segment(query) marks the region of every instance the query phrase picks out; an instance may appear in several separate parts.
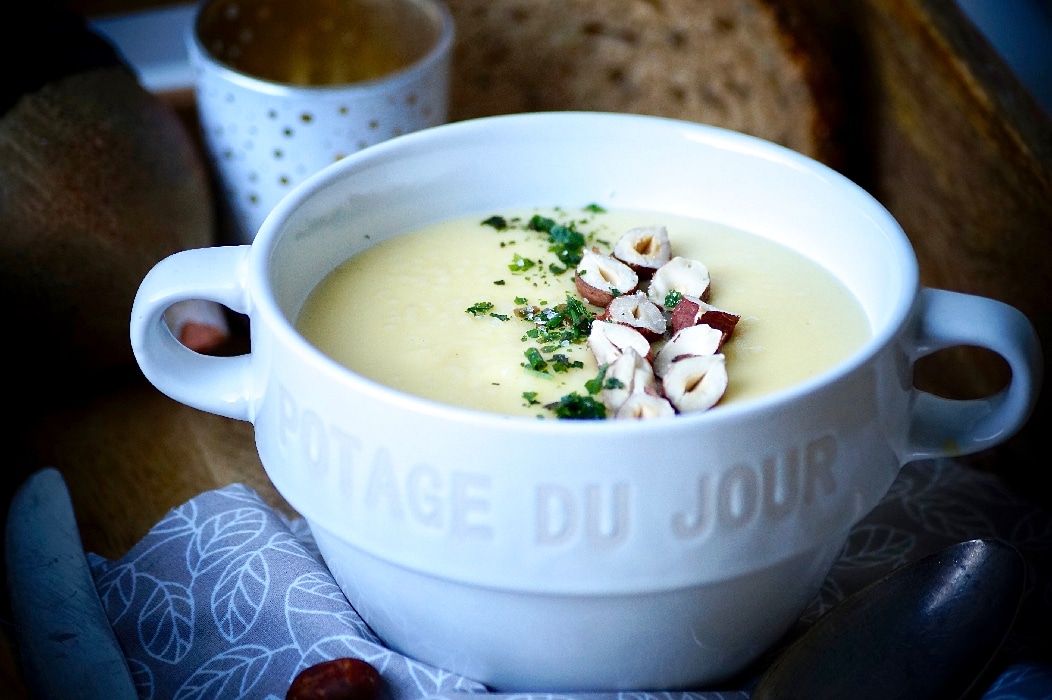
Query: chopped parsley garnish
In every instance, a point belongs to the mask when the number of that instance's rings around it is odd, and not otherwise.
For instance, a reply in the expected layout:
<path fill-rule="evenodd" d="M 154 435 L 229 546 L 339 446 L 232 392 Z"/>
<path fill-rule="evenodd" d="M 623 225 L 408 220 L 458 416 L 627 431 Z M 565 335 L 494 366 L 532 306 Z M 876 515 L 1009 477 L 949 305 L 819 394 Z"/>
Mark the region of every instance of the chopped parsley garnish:
<path fill-rule="evenodd" d="M 527 360 L 527 367 L 535 371 L 542 372 L 547 368 L 548 364 L 543 358 L 539 350 L 532 347 L 527 349 L 524 353 Z"/>
<path fill-rule="evenodd" d="M 569 226 L 562 225 L 547 217 L 536 215 L 530 219 L 528 226 L 532 230 L 548 233 L 549 251 L 555 253 L 562 266 L 549 265 L 549 270 L 555 274 L 561 274 L 581 261 L 586 240 L 584 235 Z"/>
<path fill-rule="evenodd" d="M 516 315 L 535 324 L 535 328 L 528 331 L 527 335 L 542 344 L 577 344 L 586 341 L 591 329 L 591 324 L 595 317 L 585 306 L 583 302 L 567 293 L 565 303 L 550 307 L 527 306 L 516 308 Z"/>
<path fill-rule="evenodd" d="M 547 301 L 530 302 L 524 295 L 515 297 L 515 316 L 529 324 L 521 340 L 529 345 L 524 351 L 523 371 L 552 382 L 559 375 L 583 368 L 586 363 L 574 358 L 574 345 L 582 345 L 587 341 L 595 315 L 582 300 L 567 291 L 564 302 L 550 305 Z M 545 236 L 549 256 L 532 259 L 516 252 L 507 269 L 536 286 L 549 284 L 543 281 L 547 275 L 555 276 L 574 271 L 581 261 L 586 246 L 597 244 L 596 232 L 590 232 L 590 216 L 606 212 L 601 206 L 591 204 L 583 209 L 587 214 L 575 220 L 566 215 L 561 209 L 554 210 L 561 221 L 541 215 L 520 218 L 495 215 L 484 220 L 481 224 L 502 232 L 518 230 L 526 232 L 533 231 Z M 525 406 L 541 405 L 560 419 L 602 419 L 606 417 L 606 408 L 596 396 L 602 388 L 620 386 L 619 380 L 605 378 L 605 365 L 596 378 L 585 383 L 585 388 L 565 394 L 558 402 L 544 404 L 538 392 L 526 391 L 521 395 Z M 494 303 L 478 302 L 466 310 L 477 317 L 487 316 L 504 321 L 512 320 L 510 316 L 494 312 Z M 502 235 L 498 240 L 501 247 L 511 246 L 514 242 Z M 494 285 L 505 286 L 506 280 L 493 280 Z"/>
<path fill-rule="evenodd" d="M 504 217 L 495 215 L 481 222 L 481 225 L 491 226 L 498 231 L 508 229 L 508 222 Z"/>
<path fill-rule="evenodd" d="M 482 315 L 494 308 L 494 304 L 490 302 L 477 302 L 466 309 L 466 312 L 476 316 Z"/>
<path fill-rule="evenodd" d="M 559 418 L 573 420 L 597 420 L 606 418 L 606 407 L 601 402 L 590 396 L 583 396 L 575 392 L 564 396 L 557 402 L 545 406 Z"/>
<path fill-rule="evenodd" d="M 556 222 L 550 218 L 538 215 L 534 215 L 528 223 L 528 228 L 538 231 L 545 232 L 550 232 L 551 228 L 556 225 Z"/>
<path fill-rule="evenodd" d="M 509 269 L 514 272 L 523 272 L 535 267 L 535 262 L 516 253 L 513 260 L 508 266 Z"/>
<path fill-rule="evenodd" d="M 595 317 L 593 313 L 589 311 L 581 300 L 568 294 L 567 293 L 566 312 L 570 321 L 570 327 L 575 331 L 575 340 L 582 337 L 587 338 L 590 332 L 592 322 Z"/>
<path fill-rule="evenodd" d="M 582 361 L 571 360 L 566 354 L 556 353 L 551 356 L 551 364 L 553 371 L 560 373 L 564 373 L 572 369 L 581 368 L 584 366 Z"/>
<path fill-rule="evenodd" d="M 585 387 L 590 395 L 595 395 L 602 389 L 605 376 L 609 366 L 608 364 L 604 364 L 600 368 L 598 375 L 585 383 Z"/>
<path fill-rule="evenodd" d="M 624 383 L 615 377 L 607 378 L 605 376 L 610 365 L 605 364 L 600 367 L 598 375 L 585 383 L 585 387 L 590 395 L 594 395 L 605 389 L 617 389 L 624 388 Z"/>
<path fill-rule="evenodd" d="M 666 294 L 663 304 L 664 304 L 665 308 L 672 309 L 678 305 L 683 298 L 683 294 L 677 290 L 673 289 Z"/>

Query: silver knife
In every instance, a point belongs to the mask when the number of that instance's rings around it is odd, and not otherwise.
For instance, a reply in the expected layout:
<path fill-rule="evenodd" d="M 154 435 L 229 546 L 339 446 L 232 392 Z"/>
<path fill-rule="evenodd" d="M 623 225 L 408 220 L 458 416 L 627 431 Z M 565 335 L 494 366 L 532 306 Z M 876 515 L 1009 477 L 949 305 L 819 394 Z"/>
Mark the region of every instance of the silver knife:
<path fill-rule="evenodd" d="M 127 661 L 106 615 L 94 584 L 75 519 L 69 492 L 59 470 L 46 468 L 32 474 L 12 498 L 7 520 L 5 548 L 9 594 L 16 637 L 28 686 L 34 698 L 64 700 L 90 699 L 131 700 L 137 695 Z"/>

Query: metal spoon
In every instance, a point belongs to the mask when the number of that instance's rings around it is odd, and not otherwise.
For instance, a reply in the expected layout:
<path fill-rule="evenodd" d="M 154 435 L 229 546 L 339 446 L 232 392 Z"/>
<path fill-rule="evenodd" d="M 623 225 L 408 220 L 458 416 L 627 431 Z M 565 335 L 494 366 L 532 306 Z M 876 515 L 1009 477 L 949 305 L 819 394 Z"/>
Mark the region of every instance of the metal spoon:
<path fill-rule="evenodd" d="M 1020 605 L 1025 581 L 1025 567 L 1021 556 L 1013 547 L 997 540 L 977 540 L 953 545 L 900 568 L 844 600 L 780 654 L 764 674 L 750 696 L 752 700 L 837 699 L 918 700 L 962 697 L 981 675 L 1007 635 Z"/>

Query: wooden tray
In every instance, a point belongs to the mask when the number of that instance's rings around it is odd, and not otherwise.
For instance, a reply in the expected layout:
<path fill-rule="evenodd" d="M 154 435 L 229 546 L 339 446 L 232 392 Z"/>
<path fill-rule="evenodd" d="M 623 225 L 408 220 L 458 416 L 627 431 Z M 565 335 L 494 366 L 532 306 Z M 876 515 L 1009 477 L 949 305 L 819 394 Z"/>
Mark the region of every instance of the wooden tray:
<path fill-rule="evenodd" d="M 851 105 L 858 160 L 851 176 L 880 200 L 902 224 L 918 252 L 924 284 L 989 296 L 1019 307 L 1038 325 L 1047 358 L 1052 338 L 1052 122 L 952 0 L 861 0 L 833 18 L 822 8 L 825 0 L 799 0 L 827 30 L 831 47 L 855 74 Z M 70 488 L 85 548 L 108 557 L 119 557 L 172 507 L 203 491 L 235 482 L 246 482 L 277 508 L 289 509 L 270 484 L 255 454 L 251 425 L 202 413 L 162 397 L 133 368 L 105 379 L 89 394 L 50 397 L 43 408 L 6 423 L 5 442 L 13 448 L 2 487 L 3 504 L 26 475 L 42 465 L 60 468 Z M 1048 396 L 1044 397 L 1030 426 L 997 451 L 974 458 L 975 465 L 998 472 L 1025 497 L 1049 506 L 1052 496 L 1036 488 L 1037 476 L 1049 459 L 1049 447 L 1036 426 L 1048 425 Z M 989 393 L 1005 382 L 1004 364 L 981 353 L 941 353 L 922 364 L 917 381 L 923 386 L 963 398 Z M 0 649 L 0 696 L 23 697 L 13 649 Z M 168 95 L 192 129 L 197 127 L 189 94 Z M 79 11 L 132 9 L 125 3 L 84 3 Z"/>

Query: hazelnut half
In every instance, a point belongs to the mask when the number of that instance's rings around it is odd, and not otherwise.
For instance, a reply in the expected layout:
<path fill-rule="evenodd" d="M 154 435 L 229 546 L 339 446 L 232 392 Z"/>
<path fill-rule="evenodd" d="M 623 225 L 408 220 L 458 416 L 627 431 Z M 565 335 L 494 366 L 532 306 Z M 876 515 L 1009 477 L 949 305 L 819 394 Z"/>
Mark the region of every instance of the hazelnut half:
<path fill-rule="evenodd" d="M 598 365 L 611 364 L 621 356 L 626 349 L 631 348 L 641 357 L 648 358 L 650 351 L 650 344 L 647 338 L 637 330 L 628 326 L 607 321 L 601 321 L 597 320 L 592 323 L 587 343 Z"/>
<path fill-rule="evenodd" d="M 634 293 L 638 284 L 638 275 L 629 266 L 613 257 L 592 251 L 585 251 L 577 268 L 575 276 L 575 285 L 578 293 L 594 306 L 606 307 L 617 296 Z"/>
<path fill-rule="evenodd" d="M 605 318 L 613 322 L 630 326 L 638 330 L 649 338 L 661 337 L 666 331 L 667 321 L 661 308 L 650 300 L 644 292 L 638 291 L 634 294 L 615 297 L 606 308 Z"/>
<path fill-rule="evenodd" d="M 654 273 L 648 292 L 649 298 L 656 304 L 663 307 L 668 293 L 674 290 L 679 292 L 683 295 L 705 300 L 709 289 L 710 279 L 707 267 L 699 261 L 677 256 L 673 258 Z"/>
<path fill-rule="evenodd" d="M 674 363 L 662 381 L 666 397 L 680 413 L 703 411 L 712 407 L 723 397 L 728 385 L 728 379 L 724 354 L 688 357 Z"/>
<path fill-rule="evenodd" d="M 683 358 L 695 356 L 711 356 L 717 352 L 722 341 L 722 332 L 705 324 L 700 324 L 684 328 L 674 334 L 658 351 L 654 359 L 653 368 L 657 376 L 663 377 L 669 372 L 672 365 Z"/>
<path fill-rule="evenodd" d="M 614 414 L 633 393 L 660 393 L 651 364 L 630 346 L 612 363 L 607 368 L 604 378 L 604 385 L 599 394 L 600 399 L 610 413 Z"/>
<path fill-rule="evenodd" d="M 631 229 L 618 240 L 613 249 L 613 256 L 627 264 L 639 274 L 650 275 L 671 259 L 671 246 L 666 227 L 661 225 L 654 225 Z"/>
<path fill-rule="evenodd" d="M 646 393 L 635 393 L 628 398 L 616 412 L 615 418 L 620 420 L 633 419 L 644 419 L 657 418 L 676 415 L 676 410 L 668 399 Z"/>

